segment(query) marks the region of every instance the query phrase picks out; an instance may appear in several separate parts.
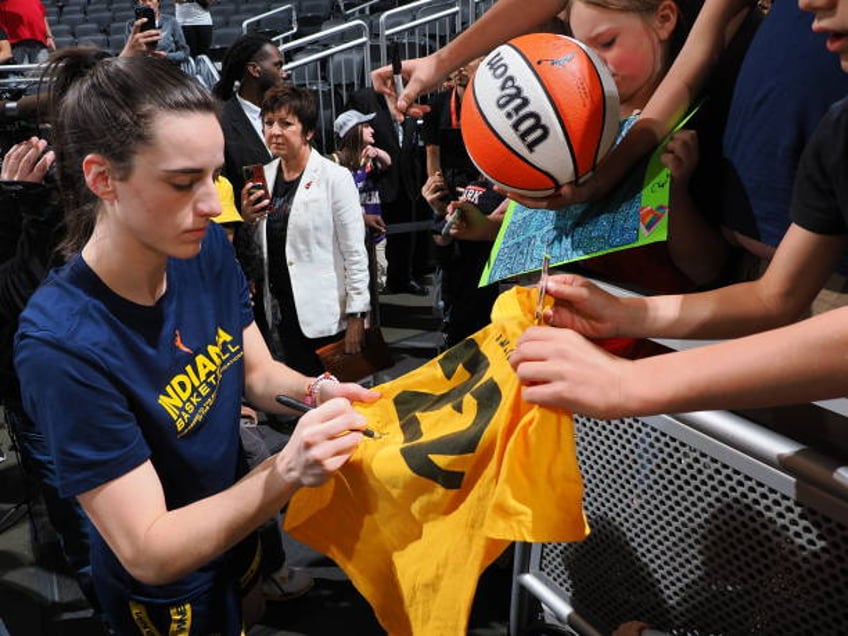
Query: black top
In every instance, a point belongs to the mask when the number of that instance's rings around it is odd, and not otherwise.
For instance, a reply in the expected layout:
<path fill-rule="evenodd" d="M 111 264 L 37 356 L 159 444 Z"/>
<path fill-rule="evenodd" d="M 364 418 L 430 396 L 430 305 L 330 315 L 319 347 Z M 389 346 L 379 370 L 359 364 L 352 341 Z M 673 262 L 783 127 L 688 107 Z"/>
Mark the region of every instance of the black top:
<path fill-rule="evenodd" d="M 55 187 L 29 183 L 0 181 L 0 289 L 0 402 L 8 406 L 20 406 L 19 390 L 12 362 L 12 344 L 20 313 L 51 267 L 61 263 L 54 250 L 64 235 L 64 226 L 62 222 L 62 209 L 58 202 L 58 195 Z"/>
<path fill-rule="evenodd" d="M 291 181 L 285 181 L 280 174 L 276 180 L 271 198 L 270 211 L 267 217 L 266 226 L 266 231 L 268 250 L 268 271 L 270 290 L 279 303 L 283 318 L 296 317 L 296 312 L 288 267 L 286 259 L 285 249 L 287 238 L 287 228 L 293 199 L 302 175 Z"/>
<path fill-rule="evenodd" d="M 461 101 L 456 90 L 441 92 L 435 95 L 430 103 L 431 110 L 425 115 L 422 133 L 425 144 L 439 146 L 441 170 L 451 187 L 463 187 L 478 178 L 479 172 L 468 154 L 460 129 Z"/>
<path fill-rule="evenodd" d="M 802 154 L 795 181 L 792 205 L 792 219 L 794 223 L 812 232 L 830 235 L 848 234 L 848 97 L 832 105 L 820 123 Z"/>

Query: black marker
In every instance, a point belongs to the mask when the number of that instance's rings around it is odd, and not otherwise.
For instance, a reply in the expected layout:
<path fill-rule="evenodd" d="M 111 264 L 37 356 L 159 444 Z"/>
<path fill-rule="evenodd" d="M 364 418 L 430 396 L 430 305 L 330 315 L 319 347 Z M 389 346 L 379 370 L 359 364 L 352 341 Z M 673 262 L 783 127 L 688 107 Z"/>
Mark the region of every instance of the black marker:
<path fill-rule="evenodd" d="M 400 54 L 400 47 L 397 42 L 393 42 L 391 45 L 390 55 L 396 98 L 400 98 L 404 90 L 404 87 L 402 73 L 402 64 Z"/>
<path fill-rule="evenodd" d="M 305 413 L 315 408 L 290 396 L 280 394 L 275 397 L 276 401 L 280 404 L 301 413 Z M 379 439 L 383 435 L 372 429 L 366 428 L 359 431 L 366 437 L 373 439 Z"/>

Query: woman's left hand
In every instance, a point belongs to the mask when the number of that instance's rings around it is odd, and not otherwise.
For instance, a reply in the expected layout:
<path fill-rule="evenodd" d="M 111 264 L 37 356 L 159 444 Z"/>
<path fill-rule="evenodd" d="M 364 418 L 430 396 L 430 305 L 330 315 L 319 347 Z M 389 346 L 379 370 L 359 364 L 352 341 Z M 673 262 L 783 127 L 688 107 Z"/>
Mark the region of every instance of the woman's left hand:
<path fill-rule="evenodd" d="M 509 361 L 522 385 L 522 397 L 526 402 L 550 408 L 556 408 L 604 419 L 619 417 L 630 407 L 624 390 L 626 373 L 633 363 L 628 360 L 610 354 L 571 329 L 546 327 L 528 328 L 518 340 Z"/>
<path fill-rule="evenodd" d="M 365 329 L 364 325 L 365 319 L 356 317 L 349 317 L 347 320 L 347 326 L 345 336 L 345 354 L 358 354 L 362 349 L 364 338 L 364 333 Z"/>

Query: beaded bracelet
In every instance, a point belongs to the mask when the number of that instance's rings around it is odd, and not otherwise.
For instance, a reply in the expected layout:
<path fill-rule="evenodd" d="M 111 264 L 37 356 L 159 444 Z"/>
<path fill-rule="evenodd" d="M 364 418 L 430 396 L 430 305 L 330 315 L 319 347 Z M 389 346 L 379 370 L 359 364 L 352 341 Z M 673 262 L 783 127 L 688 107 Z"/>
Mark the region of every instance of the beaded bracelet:
<path fill-rule="evenodd" d="M 313 407 L 318 405 L 318 398 L 321 385 L 327 382 L 339 383 L 339 380 L 333 375 L 328 372 L 326 372 L 317 377 L 311 382 L 307 386 L 305 393 L 305 403 Z"/>

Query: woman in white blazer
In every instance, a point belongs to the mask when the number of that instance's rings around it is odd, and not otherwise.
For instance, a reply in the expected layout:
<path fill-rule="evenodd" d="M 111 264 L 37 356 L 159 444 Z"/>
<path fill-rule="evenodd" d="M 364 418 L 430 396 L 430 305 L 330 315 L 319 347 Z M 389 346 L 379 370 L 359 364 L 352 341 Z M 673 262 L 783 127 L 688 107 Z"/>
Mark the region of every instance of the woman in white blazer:
<path fill-rule="evenodd" d="M 265 315 L 272 330 L 279 335 L 283 358 L 286 364 L 306 374 L 317 375 L 324 370 L 315 352 L 316 348 L 344 337 L 347 353 L 357 353 L 362 347 L 366 314 L 370 306 L 368 257 L 365 246 L 365 231 L 358 192 L 349 171 L 321 155 L 310 146 L 317 121 L 317 107 L 311 90 L 291 85 L 282 85 L 269 90 L 263 99 L 261 111 L 265 141 L 275 159 L 264 166 L 265 188 L 258 188 L 256 180 L 247 182 L 242 193 L 242 212 L 262 259 L 262 296 Z"/>

